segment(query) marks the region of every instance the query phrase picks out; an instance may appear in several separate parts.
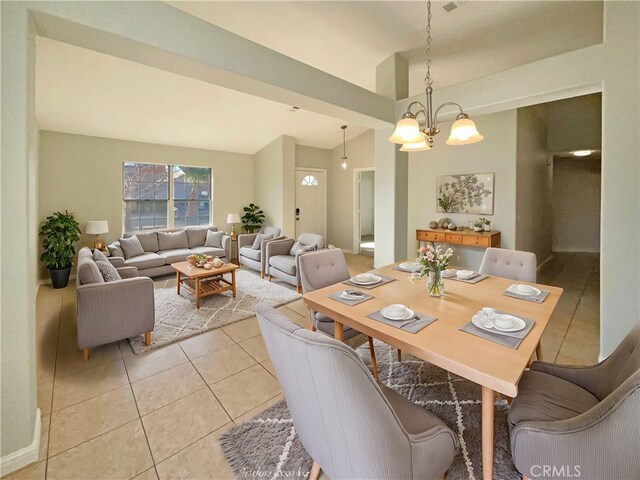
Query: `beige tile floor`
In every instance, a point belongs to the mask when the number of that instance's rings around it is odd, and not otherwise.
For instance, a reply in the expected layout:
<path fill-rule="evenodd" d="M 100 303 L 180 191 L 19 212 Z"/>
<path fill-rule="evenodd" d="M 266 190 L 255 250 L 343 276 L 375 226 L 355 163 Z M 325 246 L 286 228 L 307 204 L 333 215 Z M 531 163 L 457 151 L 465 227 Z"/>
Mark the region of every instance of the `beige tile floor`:
<path fill-rule="evenodd" d="M 75 320 L 75 289 L 72 285 L 61 291 L 42 286 L 37 295 L 37 349 L 38 405 L 42 413 L 42 432 L 39 462 L 6 477 L 12 479 L 77 479 L 112 478 L 116 479 L 229 478 L 234 477 L 216 441 L 220 434 L 278 401 L 282 396 L 264 345 L 255 317 L 206 333 L 140 356 L 135 356 L 125 341 L 93 349 L 89 363 L 84 363 L 76 343 Z M 558 255 L 540 272 L 540 282 L 561 286 L 566 290 L 543 338 L 542 347 L 545 360 L 580 364 L 595 361 L 598 353 L 598 330 L 599 280 L 597 255 Z M 306 309 L 301 300 L 279 308 L 289 318 L 305 327 L 309 326 Z M 350 271 L 354 274 L 372 269 L 372 257 L 348 255 Z"/>

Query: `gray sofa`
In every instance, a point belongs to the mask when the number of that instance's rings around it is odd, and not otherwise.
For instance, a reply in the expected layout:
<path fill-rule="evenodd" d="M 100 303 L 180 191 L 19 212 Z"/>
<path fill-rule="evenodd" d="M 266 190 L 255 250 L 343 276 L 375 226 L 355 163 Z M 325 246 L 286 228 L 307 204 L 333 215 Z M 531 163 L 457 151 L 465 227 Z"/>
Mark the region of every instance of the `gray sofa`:
<path fill-rule="evenodd" d="M 155 324 L 154 307 L 154 286 L 151 278 L 139 276 L 137 267 L 125 266 L 122 259 L 109 259 L 122 279 L 106 282 L 93 259 L 93 254 L 89 248 L 83 247 L 78 254 L 76 283 L 77 289 L 77 339 L 79 348 L 84 351 L 84 360 L 88 360 L 90 348 L 132 337 L 145 333 L 145 343 L 150 344 L 151 336 Z"/>
<path fill-rule="evenodd" d="M 190 227 L 181 229 L 164 230 L 141 232 L 130 235 L 125 234 L 125 238 L 135 235 L 140 242 L 144 250 L 143 254 L 127 258 L 118 240 L 108 246 L 110 255 L 115 258 L 119 258 L 124 266 L 132 266 L 137 267 L 141 275 L 152 277 L 175 273 L 170 264 L 185 261 L 187 256 L 195 253 L 199 253 L 229 259 L 231 258 L 231 236 L 223 235 L 221 241 L 221 247 L 205 247 L 208 230 L 217 231 L 217 227 Z"/>
<path fill-rule="evenodd" d="M 260 272 L 263 279 L 267 273 L 266 252 L 266 245 L 270 242 L 276 240 L 284 239 L 285 237 L 281 235 L 281 229 L 274 227 L 262 227 L 258 233 L 246 234 L 242 234 L 237 236 L 238 258 L 239 264 Z M 258 234 L 273 235 L 273 239 L 262 241 L 258 249 L 251 248 Z"/>

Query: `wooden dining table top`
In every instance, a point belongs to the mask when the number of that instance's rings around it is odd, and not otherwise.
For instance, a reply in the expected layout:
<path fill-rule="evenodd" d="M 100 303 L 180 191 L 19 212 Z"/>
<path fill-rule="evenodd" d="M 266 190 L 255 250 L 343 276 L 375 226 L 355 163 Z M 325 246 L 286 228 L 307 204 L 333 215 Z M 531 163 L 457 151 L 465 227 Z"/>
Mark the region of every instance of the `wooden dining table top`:
<path fill-rule="evenodd" d="M 439 298 L 431 297 L 426 292 L 426 277 L 412 284 L 409 280 L 410 274 L 395 269 L 390 265 L 372 271 L 397 280 L 375 288 L 364 290 L 375 297 L 353 307 L 329 298 L 330 294 L 353 287 L 340 283 L 307 293 L 303 297 L 306 304 L 312 309 L 325 314 L 334 320 L 474 382 L 511 397 L 517 396 L 517 384 L 523 372 L 528 365 L 562 293 L 562 288 L 491 276 L 475 284 L 445 279 L 445 295 Z M 465 324 L 483 307 L 492 307 L 499 311 L 535 321 L 534 326 L 516 350 L 459 330 Z M 436 321 L 414 334 L 369 318 L 366 316 L 393 303 L 400 303 L 420 314 L 437 317 Z M 514 283 L 527 284 L 550 292 L 544 302 L 540 304 L 503 295 L 504 290 Z"/>

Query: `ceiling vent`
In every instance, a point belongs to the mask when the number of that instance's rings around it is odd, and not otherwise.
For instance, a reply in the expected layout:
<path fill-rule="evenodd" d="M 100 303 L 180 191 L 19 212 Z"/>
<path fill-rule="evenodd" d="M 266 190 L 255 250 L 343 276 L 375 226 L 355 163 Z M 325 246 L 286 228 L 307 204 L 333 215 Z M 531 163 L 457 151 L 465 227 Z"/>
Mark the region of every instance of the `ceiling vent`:
<path fill-rule="evenodd" d="M 458 6 L 455 2 L 451 2 L 446 4 L 442 8 L 448 13 L 458 8 Z"/>
<path fill-rule="evenodd" d="M 297 112 L 300 108 L 296 106 L 292 106 L 289 111 L 292 113 L 293 113 Z"/>

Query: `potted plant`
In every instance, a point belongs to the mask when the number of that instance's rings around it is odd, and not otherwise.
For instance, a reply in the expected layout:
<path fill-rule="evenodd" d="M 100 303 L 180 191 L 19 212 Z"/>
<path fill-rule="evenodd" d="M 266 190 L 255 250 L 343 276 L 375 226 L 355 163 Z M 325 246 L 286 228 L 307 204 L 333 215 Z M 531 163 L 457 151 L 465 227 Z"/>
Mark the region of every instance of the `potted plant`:
<path fill-rule="evenodd" d="M 251 203 L 243 208 L 244 214 L 241 218 L 242 224 L 242 229 L 247 233 L 253 233 L 261 228 L 265 218 L 264 212 L 260 208 L 260 207 L 252 203 Z"/>
<path fill-rule="evenodd" d="M 475 222 L 474 223 L 474 231 L 478 232 L 482 232 L 484 229 L 484 222 L 483 220 L 479 220 Z"/>
<path fill-rule="evenodd" d="M 49 270 L 53 288 L 65 288 L 68 283 L 73 259 L 76 253 L 74 244 L 79 241 L 81 231 L 78 223 L 75 219 L 73 214 L 67 211 L 63 212 L 57 212 L 47 217 L 45 222 L 40 229 L 39 236 L 43 238 L 43 245 L 44 251 L 39 259 L 46 265 Z"/>
<path fill-rule="evenodd" d="M 484 231 L 489 232 L 491 231 L 491 221 L 487 219 L 484 219 Z"/>

